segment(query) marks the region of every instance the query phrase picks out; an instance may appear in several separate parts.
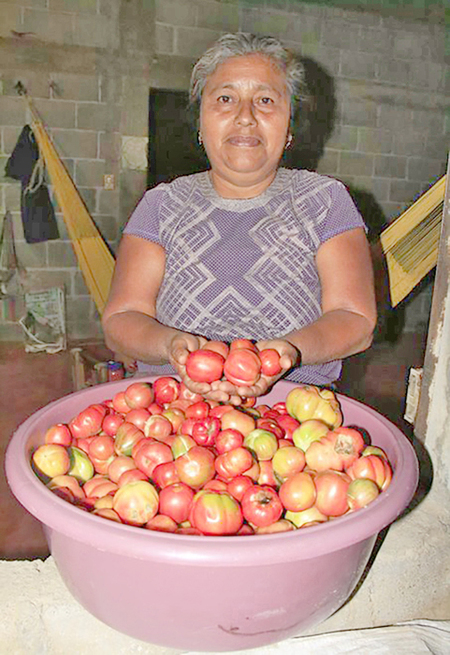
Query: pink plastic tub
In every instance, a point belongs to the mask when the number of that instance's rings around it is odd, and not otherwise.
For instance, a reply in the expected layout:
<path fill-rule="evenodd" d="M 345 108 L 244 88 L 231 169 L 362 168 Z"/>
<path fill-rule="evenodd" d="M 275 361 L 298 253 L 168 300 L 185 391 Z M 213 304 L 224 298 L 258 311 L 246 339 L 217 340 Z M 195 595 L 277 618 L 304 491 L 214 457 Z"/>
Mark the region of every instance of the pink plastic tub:
<path fill-rule="evenodd" d="M 161 533 L 119 524 L 84 512 L 54 495 L 37 478 L 30 467 L 30 456 L 33 449 L 42 443 L 45 431 L 52 423 L 65 422 L 89 404 L 110 398 L 130 383 L 126 380 L 98 386 L 67 396 L 38 411 L 20 426 L 13 436 L 6 453 L 6 474 L 14 495 L 29 512 L 43 523 L 50 550 L 63 580 L 75 598 L 96 617 L 119 631 L 148 642 L 174 648 L 210 651 L 235 650 L 258 647 L 282 640 L 315 626 L 336 611 L 348 598 L 361 576 L 372 550 L 378 532 L 395 520 L 411 500 L 418 481 L 418 465 L 414 451 L 406 437 L 388 420 L 373 410 L 352 399 L 340 396 L 345 424 L 365 427 L 375 444 L 386 450 L 395 471 L 390 488 L 367 508 L 321 525 L 287 533 L 240 537 L 204 537 Z M 281 381 L 263 401 L 269 404 L 283 400 L 294 385 Z"/>

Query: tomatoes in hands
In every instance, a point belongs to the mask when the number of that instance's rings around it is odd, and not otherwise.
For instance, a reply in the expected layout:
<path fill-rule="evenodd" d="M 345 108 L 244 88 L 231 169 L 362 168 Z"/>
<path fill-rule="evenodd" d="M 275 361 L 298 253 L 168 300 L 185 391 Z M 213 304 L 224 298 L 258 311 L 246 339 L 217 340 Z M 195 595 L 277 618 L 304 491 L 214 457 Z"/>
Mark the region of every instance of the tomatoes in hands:
<path fill-rule="evenodd" d="M 196 382 L 200 382 L 211 383 L 221 379 L 223 373 L 223 369 L 225 361 L 224 357 L 219 353 L 211 350 L 199 349 L 189 353 L 186 362 L 186 372 L 190 379 Z"/>

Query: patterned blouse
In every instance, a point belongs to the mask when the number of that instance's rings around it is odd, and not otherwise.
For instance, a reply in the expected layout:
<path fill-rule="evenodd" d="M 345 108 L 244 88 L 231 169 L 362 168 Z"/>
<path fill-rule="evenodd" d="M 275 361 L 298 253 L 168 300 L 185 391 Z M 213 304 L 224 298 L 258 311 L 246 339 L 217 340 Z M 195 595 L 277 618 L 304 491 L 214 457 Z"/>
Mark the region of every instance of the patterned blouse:
<path fill-rule="evenodd" d="M 304 170 L 293 170 L 280 168 L 273 182 L 263 194 L 251 199 L 227 199 L 217 195 L 207 171 L 180 177 L 168 184 L 163 183 L 145 193 L 128 222 L 124 232 L 161 244 L 166 252 L 166 269 L 157 300 L 157 318 L 161 323 L 195 334 L 227 342 L 240 337 L 259 339 L 281 338 L 291 331 L 311 323 L 321 315 L 321 290 L 315 256 L 321 244 L 344 231 L 365 226 L 344 185 L 335 179 Z M 340 377 L 341 362 L 337 360 L 318 365 L 305 365 L 289 371 L 288 380 L 326 386 Z M 174 374 L 171 365 L 158 366 L 140 365 L 140 371 L 153 375 Z"/>

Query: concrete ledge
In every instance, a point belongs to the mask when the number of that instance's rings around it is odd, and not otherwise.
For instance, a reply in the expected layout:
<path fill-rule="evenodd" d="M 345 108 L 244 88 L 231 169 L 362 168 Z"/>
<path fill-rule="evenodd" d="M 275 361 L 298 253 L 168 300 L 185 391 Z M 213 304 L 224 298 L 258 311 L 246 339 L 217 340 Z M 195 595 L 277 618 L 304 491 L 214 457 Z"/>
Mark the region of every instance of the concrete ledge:
<path fill-rule="evenodd" d="M 437 482 L 418 506 L 390 527 L 358 591 L 342 609 L 306 635 L 318 635 L 329 632 L 386 626 L 401 622 L 421 619 L 450 620 L 450 493 Z M 0 587 L 2 591 L 0 602 L 0 636 L 1 652 L 15 655 L 76 653 L 80 655 L 140 654 L 145 655 L 173 655 L 179 651 L 144 643 L 121 634 L 102 623 L 91 615 L 74 600 L 60 578 L 53 559 L 49 557 L 46 561 L 0 561 Z M 267 654 L 293 652 L 303 652 L 302 637 L 260 650 Z M 305 634 L 305 646 L 310 641 Z M 315 640 L 315 649 L 321 645 Z"/>

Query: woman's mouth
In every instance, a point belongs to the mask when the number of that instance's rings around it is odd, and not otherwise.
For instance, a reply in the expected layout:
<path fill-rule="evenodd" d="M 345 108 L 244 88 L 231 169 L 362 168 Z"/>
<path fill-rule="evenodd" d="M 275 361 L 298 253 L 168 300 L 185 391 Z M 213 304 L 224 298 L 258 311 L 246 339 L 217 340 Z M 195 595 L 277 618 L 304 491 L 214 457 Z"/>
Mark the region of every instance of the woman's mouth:
<path fill-rule="evenodd" d="M 234 146 L 241 147 L 254 147 L 260 145 L 260 141 L 257 137 L 249 136 L 240 136 L 236 135 L 228 138 L 227 140 L 229 144 Z"/>

